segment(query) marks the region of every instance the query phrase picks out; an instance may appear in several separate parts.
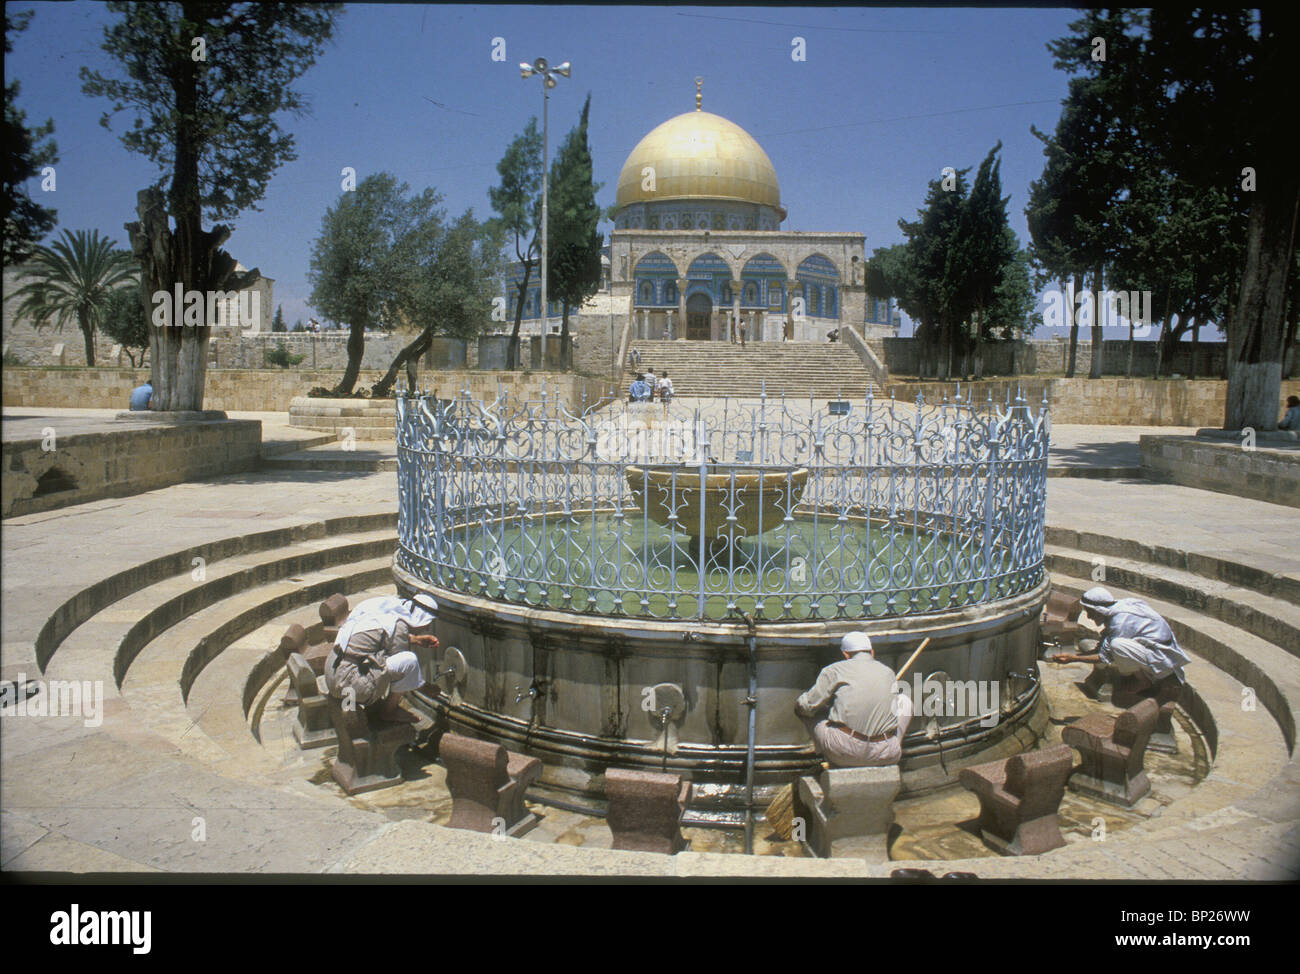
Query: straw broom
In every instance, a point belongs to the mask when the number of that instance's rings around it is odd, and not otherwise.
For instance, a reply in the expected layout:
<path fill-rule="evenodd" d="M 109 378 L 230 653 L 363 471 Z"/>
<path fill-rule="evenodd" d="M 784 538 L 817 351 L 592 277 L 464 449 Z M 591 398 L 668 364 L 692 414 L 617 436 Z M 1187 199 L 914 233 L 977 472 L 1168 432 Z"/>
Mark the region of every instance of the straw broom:
<path fill-rule="evenodd" d="M 779 790 L 766 810 L 765 817 L 768 824 L 778 836 L 784 840 L 792 838 L 794 814 L 794 784 L 787 784 Z M 932 639 L 926 637 L 894 677 L 896 681 L 901 680 Z M 823 769 L 829 769 L 828 762 L 822 762 Z"/>

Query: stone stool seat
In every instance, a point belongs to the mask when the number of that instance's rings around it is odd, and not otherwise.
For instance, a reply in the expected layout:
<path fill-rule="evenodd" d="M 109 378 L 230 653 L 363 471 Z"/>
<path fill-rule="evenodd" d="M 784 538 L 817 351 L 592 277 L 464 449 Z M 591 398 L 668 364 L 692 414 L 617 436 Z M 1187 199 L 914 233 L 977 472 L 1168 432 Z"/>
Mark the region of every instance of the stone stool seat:
<path fill-rule="evenodd" d="M 893 802 L 902 783 L 898 765 L 880 767 L 836 768 L 822 771 L 818 777 L 804 776 L 798 780 L 799 807 L 809 815 L 805 844 L 816 855 L 823 858 L 850 857 L 884 861 L 888 858 L 888 832 L 894 820 Z"/>
<path fill-rule="evenodd" d="M 1067 745 L 1058 745 L 1047 749 L 1015 755 L 1009 758 L 961 769 L 958 776 L 962 786 L 973 792 L 980 800 L 979 828 L 986 843 L 1002 855 L 1038 855 L 1063 846 L 1065 842 L 1059 828 L 1057 814 L 1073 764 L 1073 754 Z"/>
<path fill-rule="evenodd" d="M 605 793 L 609 803 L 607 821 L 613 833 L 613 849 L 675 854 L 688 846 L 680 827 L 692 786 L 679 775 L 612 768 L 605 772 Z"/>
<path fill-rule="evenodd" d="M 1065 727 L 1061 735 L 1064 742 L 1079 751 L 1082 763 L 1070 780 L 1070 788 L 1125 807 L 1132 807 L 1150 791 L 1150 783 L 1144 769 L 1144 753 L 1159 716 L 1159 707 L 1155 699 L 1147 698 L 1117 716 L 1098 713 L 1091 714 Z"/>
<path fill-rule="evenodd" d="M 1111 701 L 1116 707 L 1129 708 L 1146 698 L 1154 699 L 1159 708 L 1156 724 L 1147 745 L 1148 750 L 1171 754 L 1177 753 L 1177 745 L 1173 727 L 1173 714 L 1177 706 L 1183 703 L 1185 685 L 1173 676 L 1169 676 L 1152 685 L 1130 678 L 1117 679 L 1113 689 Z"/>
<path fill-rule="evenodd" d="M 345 710 L 338 699 L 327 695 L 326 700 L 331 722 L 338 739 L 339 750 L 331 765 L 332 777 L 350 795 L 399 784 L 402 780 L 397 754 L 399 748 L 414 741 L 417 730 L 412 724 L 386 721 L 378 714 L 378 707 Z"/>
<path fill-rule="evenodd" d="M 290 654 L 286 663 L 291 687 L 296 691 L 297 709 L 292 732 L 301 749 L 310 749 L 337 743 L 337 735 L 332 724 L 327 700 L 328 694 L 323 677 L 318 677 L 301 653 L 295 652 Z"/>
<path fill-rule="evenodd" d="M 1042 614 L 1040 625 L 1040 632 L 1043 639 L 1053 641 L 1063 647 L 1074 644 L 1082 628 L 1077 621 L 1078 610 L 1077 599 L 1063 592 L 1054 590 L 1050 594 Z"/>
<path fill-rule="evenodd" d="M 447 769 L 447 786 L 453 800 L 452 816 L 448 827 L 515 836 L 523 834 L 537 824 L 536 816 L 528 811 L 524 801 L 527 788 L 539 778 L 544 766 L 539 759 L 506 750 L 504 746 L 447 732 L 440 738 L 439 755 Z"/>

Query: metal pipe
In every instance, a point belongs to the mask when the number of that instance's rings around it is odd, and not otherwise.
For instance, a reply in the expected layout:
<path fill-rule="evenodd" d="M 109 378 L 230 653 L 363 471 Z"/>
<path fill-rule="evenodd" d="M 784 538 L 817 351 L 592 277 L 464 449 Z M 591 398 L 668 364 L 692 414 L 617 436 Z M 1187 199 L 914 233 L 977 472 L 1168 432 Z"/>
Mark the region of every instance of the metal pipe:
<path fill-rule="evenodd" d="M 754 620 L 750 614 L 746 613 L 742 616 L 748 629 L 748 695 L 745 702 L 749 709 L 746 759 L 745 853 L 753 854 L 754 822 L 754 790 L 757 687 L 756 633 Z"/>

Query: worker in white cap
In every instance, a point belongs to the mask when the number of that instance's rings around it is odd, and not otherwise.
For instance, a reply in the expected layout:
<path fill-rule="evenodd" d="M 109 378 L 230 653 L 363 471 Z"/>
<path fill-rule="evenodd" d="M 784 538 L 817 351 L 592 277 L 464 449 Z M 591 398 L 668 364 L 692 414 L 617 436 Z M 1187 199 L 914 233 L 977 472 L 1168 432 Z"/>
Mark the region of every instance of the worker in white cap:
<path fill-rule="evenodd" d="M 352 702 L 359 706 L 383 705 L 379 715 L 385 720 L 411 723 L 418 719 L 400 707 L 403 694 L 424 685 L 424 661 L 420 658 L 438 647 L 439 641 L 429 630 L 436 618 L 437 603 L 429 594 L 421 592 L 409 599 L 389 596 L 365 600 L 354 609 L 340 628 L 325 667 L 326 684 L 332 696 L 343 700 L 350 689 Z"/>
<path fill-rule="evenodd" d="M 812 688 L 798 698 L 794 710 L 803 719 L 820 752 L 832 765 L 844 767 L 870 767 L 898 764 L 902 753 L 902 741 L 913 712 L 912 702 L 906 695 L 895 693 L 895 674 L 889 667 L 875 660 L 870 638 L 866 632 L 847 633 L 839 643 L 843 659 L 824 667 Z"/>
<path fill-rule="evenodd" d="M 1106 588 L 1093 587 L 1080 598 L 1079 604 L 1093 623 L 1104 627 L 1099 640 L 1079 639 L 1079 648 L 1085 651 L 1079 654 L 1057 654 L 1052 660 L 1059 663 L 1082 662 L 1095 664 L 1086 684 L 1094 692 L 1106 681 L 1103 667 L 1112 666 L 1116 674 L 1124 676 L 1136 675 L 1150 687 L 1169 678 L 1185 684 L 1184 668 L 1191 660 L 1180 647 L 1168 623 L 1144 601 L 1134 598 L 1116 600 Z"/>

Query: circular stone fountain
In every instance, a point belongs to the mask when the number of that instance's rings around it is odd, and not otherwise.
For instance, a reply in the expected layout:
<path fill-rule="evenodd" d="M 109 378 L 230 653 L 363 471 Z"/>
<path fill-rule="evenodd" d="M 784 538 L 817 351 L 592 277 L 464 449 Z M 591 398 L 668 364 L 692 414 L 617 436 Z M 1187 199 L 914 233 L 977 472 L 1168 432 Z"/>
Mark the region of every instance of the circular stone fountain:
<path fill-rule="evenodd" d="M 691 778 L 694 814 L 733 822 L 743 803 L 749 720 L 749 617 L 756 633 L 755 774 L 759 797 L 818 762 L 793 702 L 838 655 L 839 637 L 858 628 L 871 634 L 879 660 L 898 669 L 924 637 L 932 640 L 907 677 L 969 705 L 914 718 L 903 747 L 903 792 L 913 794 L 948 783 L 960 766 L 1032 747 L 1043 721 L 1036 667 L 1038 620 L 1047 592 L 1043 548 L 1048 420 L 1019 401 L 1005 404 L 831 404 L 718 401 L 703 409 L 674 402 L 668 411 L 619 405 L 579 414 L 554 401 L 477 403 L 466 396 L 453 400 L 398 398 L 399 546 L 393 569 L 401 591 L 430 591 L 439 602 L 439 638 L 463 652 L 469 672 L 456 697 L 416 695 L 421 705 L 457 732 L 492 739 L 545 761 L 544 796 L 582 808 L 598 807 L 606 766 L 676 771 Z"/>

